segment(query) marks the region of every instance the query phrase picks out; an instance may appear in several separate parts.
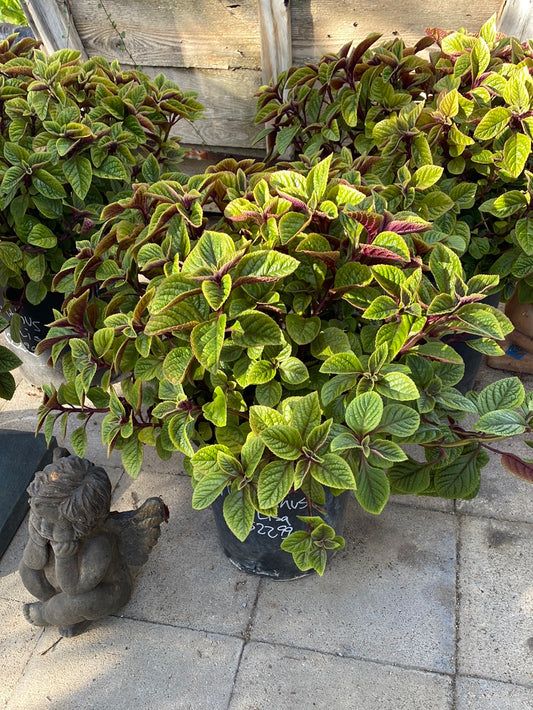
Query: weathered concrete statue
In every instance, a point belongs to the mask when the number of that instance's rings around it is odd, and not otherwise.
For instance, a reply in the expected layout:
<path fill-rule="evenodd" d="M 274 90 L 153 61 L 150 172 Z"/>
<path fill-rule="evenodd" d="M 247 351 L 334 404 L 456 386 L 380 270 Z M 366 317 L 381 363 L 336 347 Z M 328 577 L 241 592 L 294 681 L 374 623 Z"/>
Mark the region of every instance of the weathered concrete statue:
<path fill-rule="evenodd" d="M 28 490 L 30 497 L 29 538 L 19 569 L 25 588 L 40 601 L 23 605 L 23 612 L 29 623 L 38 626 L 57 626 L 64 637 L 71 637 L 83 632 L 90 622 L 115 612 L 128 602 L 132 592 L 132 578 L 130 567 L 144 564 L 159 537 L 161 523 L 167 519 L 167 509 L 160 498 L 150 498 L 138 509 L 121 513 L 110 512 L 111 484 L 104 469 L 76 456 L 64 456 L 37 473 Z"/>

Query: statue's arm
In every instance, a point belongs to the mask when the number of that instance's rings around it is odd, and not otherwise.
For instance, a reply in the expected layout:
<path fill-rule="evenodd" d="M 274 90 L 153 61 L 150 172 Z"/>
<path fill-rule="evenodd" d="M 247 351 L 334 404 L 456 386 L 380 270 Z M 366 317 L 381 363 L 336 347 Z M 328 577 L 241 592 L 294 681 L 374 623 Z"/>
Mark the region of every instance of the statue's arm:
<path fill-rule="evenodd" d="M 26 589 L 34 596 L 43 601 L 46 601 L 56 594 L 56 591 L 46 577 L 44 570 L 40 569 L 31 568 L 22 560 L 19 566 L 19 571 L 21 579 Z"/>
<path fill-rule="evenodd" d="M 29 569 L 38 570 L 43 570 L 48 561 L 50 552 L 49 541 L 40 534 L 35 524 L 35 516 L 30 512 L 28 531 L 29 531 L 29 537 L 23 553 L 23 562 Z"/>
<path fill-rule="evenodd" d="M 57 581 L 62 591 L 68 594 L 80 594 L 94 589 L 103 579 L 109 567 L 112 557 L 112 547 L 109 537 L 103 533 L 80 542 L 71 542 L 51 543 L 56 557 L 55 568 Z"/>

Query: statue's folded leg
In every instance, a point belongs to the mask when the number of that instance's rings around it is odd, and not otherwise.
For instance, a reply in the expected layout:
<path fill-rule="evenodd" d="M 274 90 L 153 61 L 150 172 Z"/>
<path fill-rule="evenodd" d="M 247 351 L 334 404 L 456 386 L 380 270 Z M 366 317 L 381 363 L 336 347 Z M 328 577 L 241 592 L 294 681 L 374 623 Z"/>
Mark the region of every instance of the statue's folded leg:
<path fill-rule="evenodd" d="M 114 613 L 128 601 L 132 590 L 122 585 L 102 584 L 93 590 L 79 594 L 58 593 L 47 601 L 34 602 L 23 606 L 24 615 L 29 622 L 37 626 L 56 626 L 64 636 L 72 636 L 84 630 L 89 622 Z"/>

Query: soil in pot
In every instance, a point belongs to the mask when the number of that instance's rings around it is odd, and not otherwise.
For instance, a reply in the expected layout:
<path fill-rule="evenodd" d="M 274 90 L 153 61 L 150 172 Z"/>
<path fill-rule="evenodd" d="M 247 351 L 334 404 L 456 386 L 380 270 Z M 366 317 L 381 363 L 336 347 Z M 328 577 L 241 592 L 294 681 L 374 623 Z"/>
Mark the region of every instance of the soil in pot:
<path fill-rule="evenodd" d="M 263 516 L 256 513 L 252 530 L 243 543 L 235 537 L 225 522 L 223 515 L 223 502 L 229 491 L 227 489 L 214 502 L 212 506 L 218 533 L 225 554 L 235 566 L 245 572 L 278 580 L 290 580 L 311 574 L 314 570 L 302 571 L 295 565 L 292 555 L 280 549 L 281 541 L 294 531 L 305 529 L 305 524 L 296 516 L 309 514 L 305 497 L 298 491 L 290 493 L 279 505 L 277 517 Z M 337 534 L 342 534 L 346 507 L 350 491 L 347 491 L 336 497 L 326 490 L 326 513 L 322 516 L 325 522 L 333 527 Z"/>

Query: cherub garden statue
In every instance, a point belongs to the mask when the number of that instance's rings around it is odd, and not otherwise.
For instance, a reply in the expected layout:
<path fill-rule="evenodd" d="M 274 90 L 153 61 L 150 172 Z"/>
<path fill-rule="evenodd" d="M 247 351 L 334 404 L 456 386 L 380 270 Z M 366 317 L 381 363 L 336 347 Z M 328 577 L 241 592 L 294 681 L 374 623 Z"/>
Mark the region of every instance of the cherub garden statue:
<path fill-rule="evenodd" d="M 37 626 L 57 626 L 62 636 L 71 637 L 83 632 L 90 622 L 115 612 L 128 602 L 132 592 L 131 566 L 143 565 L 160 535 L 160 524 L 168 518 L 166 507 L 160 498 L 150 498 L 138 509 L 120 513 L 110 512 L 111 484 L 104 469 L 76 456 L 66 455 L 39 471 L 28 488 L 30 496 L 29 537 L 19 569 L 24 586 L 40 601 L 24 604 L 23 611 L 28 622 Z"/>

